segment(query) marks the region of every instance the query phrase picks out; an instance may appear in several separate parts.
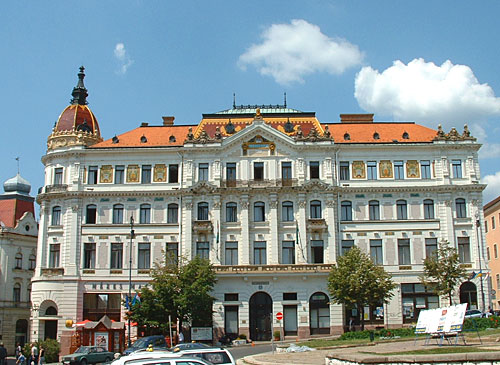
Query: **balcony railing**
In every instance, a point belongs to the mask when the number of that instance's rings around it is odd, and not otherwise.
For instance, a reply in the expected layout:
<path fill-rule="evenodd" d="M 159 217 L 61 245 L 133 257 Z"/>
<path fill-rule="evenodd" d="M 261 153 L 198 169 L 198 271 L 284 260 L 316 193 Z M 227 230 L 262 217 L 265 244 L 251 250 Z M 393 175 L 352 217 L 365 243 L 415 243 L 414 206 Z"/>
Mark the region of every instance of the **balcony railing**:
<path fill-rule="evenodd" d="M 194 221 L 192 226 L 194 231 L 198 233 L 211 232 L 213 231 L 213 226 L 211 221 L 203 221 L 198 220 Z"/>
<path fill-rule="evenodd" d="M 326 230 L 327 229 L 327 225 L 325 219 L 319 218 L 309 218 L 307 221 L 307 227 L 309 230 L 316 231 Z"/>
<path fill-rule="evenodd" d="M 45 193 L 51 193 L 66 192 L 68 188 L 68 185 L 64 184 L 55 184 L 53 185 L 49 185 L 45 186 Z"/>
<path fill-rule="evenodd" d="M 276 264 L 274 265 L 228 265 L 214 266 L 216 274 L 233 274 L 237 273 L 241 274 L 250 273 L 281 273 L 279 272 L 288 273 L 326 273 L 330 271 L 333 265 L 334 264 L 284 264 L 282 265 Z"/>
<path fill-rule="evenodd" d="M 41 271 L 42 275 L 52 276 L 59 275 L 64 275 L 64 268 L 42 268 Z"/>

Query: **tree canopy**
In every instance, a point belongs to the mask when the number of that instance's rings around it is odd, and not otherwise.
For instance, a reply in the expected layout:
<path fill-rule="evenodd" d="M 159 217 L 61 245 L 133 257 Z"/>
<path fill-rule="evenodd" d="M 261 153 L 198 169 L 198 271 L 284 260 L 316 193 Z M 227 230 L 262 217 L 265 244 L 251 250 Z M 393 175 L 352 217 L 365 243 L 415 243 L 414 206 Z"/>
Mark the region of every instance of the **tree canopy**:
<path fill-rule="evenodd" d="M 152 271 L 152 280 L 148 286 L 143 287 L 140 291 L 140 302 L 133 305 L 130 311 L 130 319 L 153 331 L 167 333 L 169 314 L 173 322 L 178 318 L 180 323 L 189 322 L 195 326 L 210 326 L 212 319 L 212 306 L 214 299 L 211 294 L 216 281 L 215 271 L 209 261 L 197 256 L 189 261 L 185 260 L 179 265 L 170 264 L 167 259 L 160 264 L 156 263 Z"/>
<path fill-rule="evenodd" d="M 364 306 L 373 306 L 388 302 L 393 295 L 392 291 L 396 286 L 391 277 L 382 267 L 375 265 L 369 256 L 354 245 L 345 255 L 338 257 L 336 266 L 332 267 L 328 280 L 328 287 L 331 301 L 338 304 L 344 304 L 350 307 L 356 307 L 361 315 L 361 326 L 364 330 Z"/>
<path fill-rule="evenodd" d="M 434 254 L 424 260 L 424 272 L 420 279 L 423 284 L 432 287 L 435 293 L 441 296 L 448 296 L 450 305 L 452 305 L 452 295 L 456 287 L 466 276 L 466 269 L 461 266 L 459 255 L 456 249 L 450 245 L 448 241 L 442 240 L 444 241 L 439 242 L 438 247 Z"/>

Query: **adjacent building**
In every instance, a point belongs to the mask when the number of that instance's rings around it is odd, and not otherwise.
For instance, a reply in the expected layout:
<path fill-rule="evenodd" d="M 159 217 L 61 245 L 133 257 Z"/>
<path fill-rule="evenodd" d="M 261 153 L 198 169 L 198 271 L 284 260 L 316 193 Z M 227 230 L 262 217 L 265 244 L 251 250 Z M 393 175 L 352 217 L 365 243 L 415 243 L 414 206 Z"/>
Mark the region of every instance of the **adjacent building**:
<path fill-rule="evenodd" d="M 496 310 L 500 310 L 500 303 L 497 298 L 500 294 L 500 263 L 499 256 L 500 234 L 500 229 L 498 226 L 500 222 L 500 196 L 483 206 L 484 208 L 484 225 L 486 234 L 487 252 L 487 258 L 490 270 L 491 270 L 488 282 L 491 289 L 492 297 L 492 308 Z"/>
<path fill-rule="evenodd" d="M 29 324 L 31 305 L 30 299 L 31 293 L 31 278 L 34 273 L 36 262 L 37 235 L 38 227 L 34 215 L 34 198 L 29 195 L 31 188 L 30 183 L 18 174 L 3 183 L 4 194 L 0 194 L 0 339 L 4 344 L 9 353 L 14 353 L 16 342 L 23 344 L 29 340 Z"/>
<path fill-rule="evenodd" d="M 351 316 L 360 319 L 356 310 L 330 302 L 327 287 L 328 272 L 339 256 L 355 245 L 369 253 L 375 262 L 391 273 L 398 286 L 392 301 L 366 309 L 364 318 L 370 327 L 397 327 L 416 322 L 420 310 L 439 307 L 441 299 L 420 283 L 424 259 L 436 249 L 440 240 L 448 240 L 458 249 L 462 263 L 471 272 L 486 268 L 483 237 L 476 229 L 476 215 L 483 220 L 478 150 L 480 146 L 465 127 L 462 134 L 453 128 L 449 133 L 409 122 L 374 122 L 372 114 L 343 114 L 337 123 L 320 122 L 313 112 L 304 112 L 284 105 L 236 106 L 216 113 L 204 114 L 199 124 L 175 125 L 173 117 L 164 117 L 161 126 L 142 123 L 140 127 L 103 141 L 96 118 L 88 106 L 82 67 L 71 104 L 62 113 L 48 139 L 46 155 L 42 158 L 45 168 L 45 184 L 37 198 L 41 208 L 37 264 L 31 301 L 40 309 L 34 312 L 32 334 L 34 338 L 60 335 L 66 320 L 99 320 L 104 314 L 117 321 L 125 319 L 123 300 L 129 289 L 128 274 L 132 270 L 132 292 L 149 283 L 151 266 L 166 255 L 172 261 L 197 255 L 211 259 L 217 274 L 213 320 L 215 336 L 245 334 L 253 340 L 271 339 L 273 329 L 282 324 L 286 336 L 309 337 L 320 334 L 337 334 L 343 332 Z M 463 282 L 454 299 L 476 308 L 484 306 L 478 298 L 478 278 Z M 285 314 L 282 323 L 276 320 L 277 311 Z M 130 236 L 132 218 L 135 237 Z"/>

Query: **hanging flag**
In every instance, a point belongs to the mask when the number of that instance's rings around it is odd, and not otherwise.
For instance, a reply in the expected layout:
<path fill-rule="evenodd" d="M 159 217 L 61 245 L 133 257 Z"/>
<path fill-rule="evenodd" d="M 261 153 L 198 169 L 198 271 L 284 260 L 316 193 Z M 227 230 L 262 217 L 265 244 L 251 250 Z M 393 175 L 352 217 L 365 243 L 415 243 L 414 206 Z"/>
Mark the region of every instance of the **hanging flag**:
<path fill-rule="evenodd" d="M 469 278 L 469 280 L 471 280 L 475 278 L 476 276 L 476 274 L 474 270 L 470 275 Z"/>
<path fill-rule="evenodd" d="M 220 228 L 220 221 L 217 221 L 217 230 L 216 239 L 216 243 L 219 244 L 219 240 Z"/>
<path fill-rule="evenodd" d="M 140 304 L 141 302 L 140 296 L 138 294 L 137 292 L 132 300 L 132 306 L 134 306 L 136 304 Z"/>
<path fill-rule="evenodd" d="M 129 296 L 127 295 L 125 295 L 125 307 L 126 309 L 130 309 Z"/>

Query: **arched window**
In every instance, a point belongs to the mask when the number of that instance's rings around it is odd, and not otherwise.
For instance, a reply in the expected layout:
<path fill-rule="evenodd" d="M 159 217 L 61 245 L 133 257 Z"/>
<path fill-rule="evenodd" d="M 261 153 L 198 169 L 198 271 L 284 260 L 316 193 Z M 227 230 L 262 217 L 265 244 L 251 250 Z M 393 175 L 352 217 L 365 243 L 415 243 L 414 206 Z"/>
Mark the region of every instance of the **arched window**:
<path fill-rule="evenodd" d="M 459 218 L 465 218 L 467 215 L 466 208 L 466 204 L 465 199 L 461 198 L 457 198 L 456 201 L 456 217 Z"/>
<path fill-rule="evenodd" d="M 95 224 L 96 222 L 97 210 L 97 206 L 93 204 L 89 204 L 91 205 L 87 205 L 86 210 L 86 224 Z"/>
<path fill-rule="evenodd" d="M 341 220 L 344 221 L 352 221 L 352 202 L 350 201 L 342 201 L 341 204 Z"/>
<path fill-rule="evenodd" d="M 55 226 L 60 225 L 61 225 L 61 207 L 59 206 L 55 206 L 52 210 L 52 216 L 51 225 Z"/>
<path fill-rule="evenodd" d="M 237 222 L 237 203 L 233 202 L 228 202 L 226 205 L 226 222 Z"/>
<path fill-rule="evenodd" d="M 171 223 L 174 224 L 178 223 L 178 204 L 174 203 L 169 203 L 167 209 L 167 223 Z"/>
<path fill-rule="evenodd" d="M 57 310 L 54 306 L 50 306 L 46 309 L 45 314 L 45 316 L 54 316 L 58 314 Z"/>
<path fill-rule="evenodd" d="M 291 201 L 284 201 L 282 204 L 282 221 L 293 221 L 294 219 L 294 211 L 293 202 Z"/>
<path fill-rule="evenodd" d="M 29 257 L 29 270 L 34 270 L 36 266 L 36 256 L 35 254 L 31 254 Z"/>
<path fill-rule="evenodd" d="M 372 220 L 380 220 L 380 212 L 379 201 L 375 200 L 373 200 L 369 202 L 369 219 Z"/>
<path fill-rule="evenodd" d="M 434 208 L 434 204 L 433 200 L 429 199 L 425 199 L 423 203 L 424 203 L 424 218 L 427 219 L 434 219 L 435 217 Z"/>
<path fill-rule="evenodd" d="M 150 223 L 151 211 L 151 205 L 149 204 L 141 204 L 140 207 L 140 223 L 143 224 L 148 224 Z"/>
<path fill-rule="evenodd" d="M 114 205 L 113 206 L 113 212 L 112 223 L 115 224 L 123 224 L 123 212 L 124 208 L 122 204 L 116 204 Z"/>
<path fill-rule="evenodd" d="M 197 220 L 202 221 L 207 221 L 209 216 L 209 206 L 207 202 L 199 202 L 197 208 Z"/>
<path fill-rule="evenodd" d="M 310 332 L 312 335 L 317 334 L 330 334 L 330 318 L 329 299 L 327 295 L 321 292 L 316 292 L 311 296 L 309 301 L 310 319 Z"/>
<path fill-rule="evenodd" d="M 265 221 L 265 203 L 263 202 L 255 202 L 254 205 L 254 221 L 257 222 L 261 222 Z"/>
<path fill-rule="evenodd" d="M 321 201 L 317 200 L 314 200 L 310 202 L 310 218 L 314 219 L 318 219 L 322 218 L 322 212 Z"/>
<path fill-rule="evenodd" d="M 406 200 L 399 200 L 396 202 L 397 210 L 397 219 L 400 220 L 404 220 L 408 219 L 407 208 L 407 204 Z"/>
<path fill-rule="evenodd" d="M 13 300 L 14 302 L 19 303 L 21 300 L 21 284 L 19 283 L 15 283 L 13 289 Z"/>
<path fill-rule="evenodd" d="M 15 256 L 15 268 L 18 269 L 22 269 L 22 266 L 23 256 L 21 252 L 17 252 Z"/>

